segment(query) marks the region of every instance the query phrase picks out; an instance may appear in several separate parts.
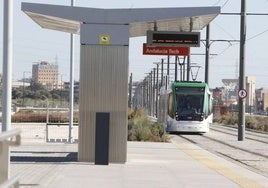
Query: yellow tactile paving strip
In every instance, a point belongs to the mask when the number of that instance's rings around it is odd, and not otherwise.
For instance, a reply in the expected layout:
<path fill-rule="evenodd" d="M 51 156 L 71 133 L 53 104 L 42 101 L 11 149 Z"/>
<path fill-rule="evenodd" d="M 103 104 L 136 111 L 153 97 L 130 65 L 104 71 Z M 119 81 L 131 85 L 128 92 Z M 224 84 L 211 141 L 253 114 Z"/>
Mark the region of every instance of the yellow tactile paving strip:
<path fill-rule="evenodd" d="M 264 186 L 259 183 L 244 176 L 238 173 L 233 171 L 233 170 L 222 165 L 218 163 L 214 160 L 207 157 L 206 156 L 199 153 L 189 147 L 185 144 L 181 143 L 173 142 L 176 146 L 178 148 L 182 151 L 198 161 L 199 162 L 207 167 L 216 171 L 220 174 L 234 182 L 240 186 L 244 188 L 264 188 Z"/>

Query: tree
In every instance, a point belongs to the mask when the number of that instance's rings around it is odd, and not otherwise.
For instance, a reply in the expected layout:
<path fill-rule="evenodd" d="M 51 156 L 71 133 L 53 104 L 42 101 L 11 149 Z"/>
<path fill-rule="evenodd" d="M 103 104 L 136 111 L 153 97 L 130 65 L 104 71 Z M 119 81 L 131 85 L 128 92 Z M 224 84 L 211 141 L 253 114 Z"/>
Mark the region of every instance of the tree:
<path fill-rule="evenodd" d="M 53 100 L 55 103 L 60 102 L 62 105 L 62 102 L 67 101 L 65 102 L 69 101 L 69 91 L 67 90 L 58 89 L 52 90 L 50 91 L 41 84 L 39 83 L 32 82 L 30 86 L 26 87 L 13 88 L 12 91 L 12 99 L 15 100 L 17 100 L 13 102 L 19 104 L 19 101 L 23 100 L 24 101 L 28 101 L 28 104 L 32 102 L 34 102 L 35 103 L 30 105 L 39 105 L 38 102 L 39 104 L 38 100 L 44 101 L 45 100 L 49 100 L 49 101 Z M 78 103 L 78 99 L 79 97 L 78 92 L 75 92 L 74 95 L 74 102 L 77 103 Z"/>
<path fill-rule="evenodd" d="M 23 90 L 20 88 L 14 88 L 16 89 L 12 89 L 12 99 L 18 99 L 23 97 Z"/>

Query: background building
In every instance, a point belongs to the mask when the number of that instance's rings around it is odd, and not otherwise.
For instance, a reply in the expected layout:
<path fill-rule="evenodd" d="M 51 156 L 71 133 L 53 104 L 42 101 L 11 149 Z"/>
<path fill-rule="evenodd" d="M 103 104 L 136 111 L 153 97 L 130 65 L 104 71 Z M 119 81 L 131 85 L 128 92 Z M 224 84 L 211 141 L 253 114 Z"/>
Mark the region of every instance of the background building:
<path fill-rule="evenodd" d="M 80 82 L 78 81 L 74 81 L 74 92 L 79 92 L 79 88 Z M 61 89 L 68 90 L 70 89 L 70 82 L 64 82 L 63 84 L 63 88 Z"/>
<path fill-rule="evenodd" d="M 246 106 L 246 112 L 249 112 L 250 113 L 254 111 L 256 106 L 256 102 L 255 89 L 255 77 L 253 76 L 246 76 L 246 85 L 247 95 L 248 95 L 245 99 L 247 100 L 245 102 Z"/>
<path fill-rule="evenodd" d="M 237 100 L 238 84 L 238 79 L 222 79 L 223 86 L 222 95 L 222 100 L 225 105 L 229 107 L 231 105 L 235 105 L 237 104 Z"/>
<path fill-rule="evenodd" d="M 39 83 L 47 87 L 47 89 L 51 90 L 54 89 L 58 89 L 59 85 L 58 84 L 58 77 L 59 73 L 58 71 L 58 67 L 57 63 L 50 63 L 46 61 L 40 61 L 42 62 L 34 63 L 32 66 L 32 81 L 38 83 Z"/>
<path fill-rule="evenodd" d="M 268 108 L 268 89 L 266 88 L 259 88 L 261 89 L 257 89 L 256 92 L 256 108 L 257 112 L 261 113 L 262 112 L 267 112 Z"/>

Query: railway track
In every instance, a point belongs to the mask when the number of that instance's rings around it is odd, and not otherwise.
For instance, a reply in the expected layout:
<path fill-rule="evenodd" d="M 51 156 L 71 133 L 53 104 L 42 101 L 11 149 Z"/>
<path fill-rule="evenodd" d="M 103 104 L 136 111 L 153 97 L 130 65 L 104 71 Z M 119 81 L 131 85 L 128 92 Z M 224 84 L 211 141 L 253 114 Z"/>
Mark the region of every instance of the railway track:
<path fill-rule="evenodd" d="M 264 142 L 262 143 L 268 144 L 268 134 L 267 132 L 263 132 L 247 129 L 246 130 L 245 139 L 248 139 L 259 142 Z M 225 134 L 229 134 L 235 136 L 237 136 L 237 127 L 233 126 L 222 126 L 212 125 L 210 128 L 210 130 L 221 132 Z"/>
<path fill-rule="evenodd" d="M 244 141 L 238 141 L 237 137 L 237 128 L 228 126 L 212 125 L 210 128 L 210 132 L 203 135 L 197 134 L 179 134 L 171 135 L 172 139 L 182 139 L 195 144 L 202 148 L 241 165 L 251 170 L 268 177 L 268 134 L 266 133 L 254 132 L 246 129 Z"/>

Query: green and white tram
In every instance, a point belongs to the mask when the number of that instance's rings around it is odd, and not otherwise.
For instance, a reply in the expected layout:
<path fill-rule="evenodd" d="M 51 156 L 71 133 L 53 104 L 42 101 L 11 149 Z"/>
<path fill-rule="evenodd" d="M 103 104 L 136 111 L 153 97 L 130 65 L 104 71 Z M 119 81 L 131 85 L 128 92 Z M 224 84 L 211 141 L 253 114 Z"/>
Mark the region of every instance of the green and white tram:
<path fill-rule="evenodd" d="M 209 126 L 212 122 L 213 117 L 212 110 L 212 96 L 207 84 L 202 82 L 173 82 L 168 89 L 161 89 L 160 94 L 160 98 L 159 103 L 160 107 L 159 116 L 159 121 L 164 123 L 167 132 L 196 132 L 205 133 L 209 131 Z"/>

